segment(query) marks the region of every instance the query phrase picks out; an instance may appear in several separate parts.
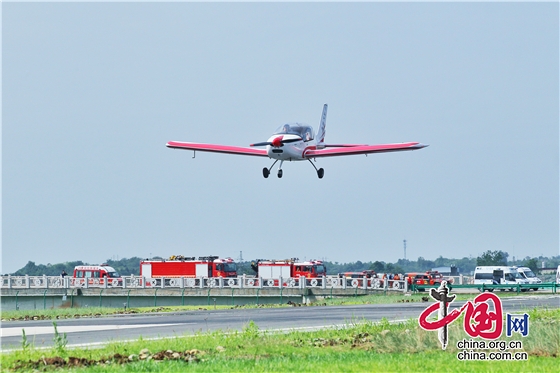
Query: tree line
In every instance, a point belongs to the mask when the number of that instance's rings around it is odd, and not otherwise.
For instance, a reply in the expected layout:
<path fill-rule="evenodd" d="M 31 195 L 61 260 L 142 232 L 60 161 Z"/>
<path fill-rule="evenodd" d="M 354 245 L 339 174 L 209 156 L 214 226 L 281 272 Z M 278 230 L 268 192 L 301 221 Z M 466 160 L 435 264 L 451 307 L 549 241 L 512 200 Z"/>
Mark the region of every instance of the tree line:
<path fill-rule="evenodd" d="M 360 261 L 344 263 L 324 261 L 328 275 L 334 275 L 345 272 L 360 272 L 366 270 L 372 270 L 378 273 L 396 273 L 425 272 L 434 268 L 456 266 L 460 274 L 468 275 L 473 272 L 476 266 L 491 265 L 509 265 L 526 266 L 538 273 L 544 261 L 546 268 L 556 268 L 560 263 L 560 255 L 549 258 L 540 256 L 508 261 L 509 256 L 508 252 L 488 250 L 476 258 L 466 257 L 459 259 L 445 258 L 441 256 L 434 260 L 428 260 L 420 257 L 415 261 L 400 258 L 397 262 L 391 263 L 380 261 L 374 261 L 364 262 Z M 40 276 L 44 275 L 51 276 L 56 276 L 61 274 L 64 269 L 71 277 L 75 265 L 98 265 L 76 261 L 53 264 L 37 264 L 30 261 L 23 267 L 10 275 L 17 276 Z M 122 276 L 139 275 L 141 258 L 136 257 L 117 260 L 108 259 L 104 263 L 112 267 Z M 254 275 L 256 273 L 251 268 L 250 261 L 237 262 L 238 274 Z"/>

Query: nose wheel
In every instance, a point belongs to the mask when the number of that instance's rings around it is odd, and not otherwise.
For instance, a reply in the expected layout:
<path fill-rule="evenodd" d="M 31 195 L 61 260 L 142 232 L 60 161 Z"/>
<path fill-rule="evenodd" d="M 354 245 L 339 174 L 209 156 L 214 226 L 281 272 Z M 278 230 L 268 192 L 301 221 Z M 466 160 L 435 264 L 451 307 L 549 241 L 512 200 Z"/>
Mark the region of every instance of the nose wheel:
<path fill-rule="evenodd" d="M 282 178 L 283 174 L 283 173 L 282 169 L 279 169 L 278 172 L 277 176 L 279 177 L 277 178 Z"/>

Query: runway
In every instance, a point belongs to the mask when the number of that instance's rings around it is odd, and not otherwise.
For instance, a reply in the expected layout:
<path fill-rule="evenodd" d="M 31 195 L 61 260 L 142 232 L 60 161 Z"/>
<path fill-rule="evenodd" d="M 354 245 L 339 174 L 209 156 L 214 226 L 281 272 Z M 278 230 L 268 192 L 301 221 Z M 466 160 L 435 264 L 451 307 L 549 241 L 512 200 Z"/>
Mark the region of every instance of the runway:
<path fill-rule="evenodd" d="M 193 335 L 198 332 L 207 332 L 221 330 L 225 332 L 240 330 L 251 320 L 262 330 L 307 330 L 341 326 L 365 320 L 376 322 L 386 317 L 389 321 L 415 319 L 431 302 L 425 303 L 404 303 L 371 305 L 296 307 L 192 311 L 169 313 L 123 315 L 106 317 L 56 320 L 58 333 L 67 333 L 68 347 L 87 346 L 92 347 L 102 345 L 110 341 L 118 341 L 135 340 L 139 338 L 152 339 Z M 2 351 L 21 348 L 22 338 L 22 329 L 25 329 L 27 339 L 37 348 L 53 346 L 54 331 L 53 321 L 49 320 L 23 321 L 3 322 L 1 326 L 1 345 Z M 508 298 L 502 298 L 503 312 L 517 313 L 537 308 L 560 308 L 560 295 L 534 295 Z M 452 302 L 450 309 L 461 307 L 465 302 Z"/>

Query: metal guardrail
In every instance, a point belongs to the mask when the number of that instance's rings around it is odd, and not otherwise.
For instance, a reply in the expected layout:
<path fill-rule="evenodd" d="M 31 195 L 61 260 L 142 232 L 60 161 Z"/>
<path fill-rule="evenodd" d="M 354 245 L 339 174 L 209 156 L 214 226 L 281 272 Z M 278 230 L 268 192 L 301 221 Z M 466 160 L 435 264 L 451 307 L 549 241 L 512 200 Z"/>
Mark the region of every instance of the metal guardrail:
<path fill-rule="evenodd" d="M 517 285 L 507 284 L 494 285 L 484 284 L 466 284 L 460 285 L 450 284 L 452 289 L 464 288 L 469 289 L 477 289 L 482 292 L 487 291 L 492 292 L 496 289 L 503 291 L 507 290 L 512 291 L 516 291 L 517 293 L 524 292 L 534 289 L 550 289 L 552 293 L 556 294 L 560 284 L 549 282 L 550 283 L 530 284 L 515 284 Z M 435 288 L 439 287 L 439 285 L 419 285 L 412 284 L 410 287 L 411 291 L 425 291 L 426 289 Z"/>
<path fill-rule="evenodd" d="M 409 290 L 407 282 L 403 280 L 388 280 L 373 278 L 340 278 L 336 276 L 329 276 L 317 278 L 294 277 L 286 278 L 269 278 L 242 276 L 231 278 L 186 277 L 160 278 L 148 278 L 136 276 L 127 276 L 119 278 L 78 278 L 55 276 L 8 276 L 2 276 L 0 288 L 5 289 L 51 289 L 118 288 L 122 289 L 171 288 L 215 288 L 248 289 L 255 288 L 259 289 L 268 288 L 293 288 L 304 289 L 308 288 L 331 289 L 356 289 L 398 291 L 405 292 Z"/>

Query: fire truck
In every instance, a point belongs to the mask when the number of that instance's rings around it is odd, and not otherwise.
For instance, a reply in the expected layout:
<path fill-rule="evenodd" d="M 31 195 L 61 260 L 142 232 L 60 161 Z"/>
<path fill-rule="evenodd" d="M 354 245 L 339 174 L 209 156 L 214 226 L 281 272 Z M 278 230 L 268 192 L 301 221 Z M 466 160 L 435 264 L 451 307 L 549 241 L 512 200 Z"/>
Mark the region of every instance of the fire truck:
<path fill-rule="evenodd" d="M 73 274 L 74 281 L 78 283 L 82 283 L 87 280 L 89 284 L 98 284 L 103 285 L 106 279 L 111 283 L 120 284 L 122 283 L 121 275 L 112 267 L 107 264 L 102 264 L 98 265 L 87 265 L 75 266 Z"/>
<path fill-rule="evenodd" d="M 322 277 L 326 276 L 326 268 L 321 260 L 315 260 L 300 262 L 298 258 L 290 258 L 292 259 L 278 260 L 259 259 L 251 262 L 251 268 L 256 272 L 258 277 L 265 279 L 276 279 L 275 285 L 277 285 L 277 280 L 280 278 L 298 278 L 302 276 L 308 279 Z"/>
<path fill-rule="evenodd" d="M 196 259 L 193 257 L 186 257 L 179 255 L 177 256 L 172 256 L 168 259 L 148 259 L 140 261 L 140 276 L 148 278 L 154 278 L 193 277 L 237 277 L 237 267 L 232 258 L 221 259 L 217 256 L 207 256 Z"/>

